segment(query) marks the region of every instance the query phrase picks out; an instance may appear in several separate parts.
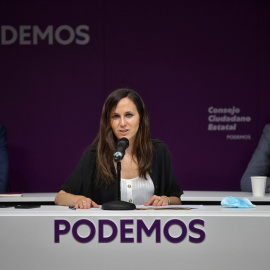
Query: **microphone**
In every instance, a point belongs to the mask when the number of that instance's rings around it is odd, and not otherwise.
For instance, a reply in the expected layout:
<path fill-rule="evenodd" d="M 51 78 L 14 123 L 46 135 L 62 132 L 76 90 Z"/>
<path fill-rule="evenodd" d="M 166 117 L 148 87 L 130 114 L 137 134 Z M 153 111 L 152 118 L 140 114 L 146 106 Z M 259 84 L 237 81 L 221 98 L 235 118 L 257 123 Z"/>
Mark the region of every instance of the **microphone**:
<path fill-rule="evenodd" d="M 117 147 L 113 155 L 113 158 L 115 162 L 120 162 L 123 158 L 125 154 L 125 150 L 129 147 L 129 140 L 126 138 L 125 137 L 121 138 L 118 142 Z"/>
<path fill-rule="evenodd" d="M 107 202 L 102 205 L 102 209 L 105 210 L 134 210 L 136 209 L 136 205 L 132 203 L 124 201 L 121 201 L 121 162 L 120 162 L 123 158 L 125 154 L 125 150 L 129 147 L 129 140 L 124 137 L 119 140 L 118 139 L 117 147 L 113 155 L 113 158 L 116 163 L 117 161 L 117 191 L 118 199 L 117 201 L 113 201 Z"/>

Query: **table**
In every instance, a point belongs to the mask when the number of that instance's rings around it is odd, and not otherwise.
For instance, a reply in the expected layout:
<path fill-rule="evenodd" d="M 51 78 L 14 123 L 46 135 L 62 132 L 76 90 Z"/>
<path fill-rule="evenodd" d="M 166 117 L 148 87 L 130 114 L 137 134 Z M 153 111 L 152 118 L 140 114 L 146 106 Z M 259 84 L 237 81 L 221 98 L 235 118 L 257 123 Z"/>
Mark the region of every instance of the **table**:
<path fill-rule="evenodd" d="M 45 205 L 53 203 L 56 193 L 24 193 L 22 197 L 0 197 L 0 203 L 45 203 L 40 208 L 30 209 L 0 208 L 0 240 L 2 247 L 0 254 L 1 270 L 19 269 L 63 269 L 67 270 L 76 268 L 85 269 L 127 269 L 131 270 L 140 268 L 149 269 L 182 268 L 191 270 L 200 268 L 207 269 L 269 269 L 268 255 L 270 248 L 269 230 L 270 226 L 270 205 L 258 205 L 254 208 L 244 209 L 233 209 L 220 206 L 221 199 L 227 196 L 245 197 L 254 202 L 270 203 L 270 193 L 263 197 L 253 197 L 251 193 L 236 192 L 194 191 L 185 191 L 182 200 L 185 205 L 190 201 L 195 209 L 189 210 L 144 210 L 122 211 L 105 211 L 100 209 L 82 210 L 71 210 L 66 206 Z M 208 202 L 219 205 L 196 206 Z"/>
<path fill-rule="evenodd" d="M 241 197 L 248 198 L 252 202 L 258 205 L 265 204 L 270 204 L 270 193 L 266 193 L 264 197 L 256 197 L 252 196 L 252 193 L 246 192 L 224 191 L 184 191 L 184 193 L 181 197 L 183 204 L 189 204 L 220 205 L 221 200 L 225 197 L 230 196 Z M 53 205 L 55 197 L 57 193 L 23 193 L 22 197 L 0 197 L 0 204 L 35 203 L 46 205 Z"/>
<path fill-rule="evenodd" d="M 56 192 L 52 193 L 54 192 L 50 193 L 22 193 L 22 196 L 5 196 L 1 197 L 0 195 L 0 204 L 19 204 L 17 203 L 24 204 L 28 203 L 26 204 L 32 203 L 46 205 L 52 205 L 54 204 L 54 200 L 57 193 Z"/>
<path fill-rule="evenodd" d="M 269 237 L 270 219 L 270 205 L 260 205 L 255 208 L 239 209 L 225 208 L 221 206 L 203 206 L 190 210 L 144 210 L 122 211 L 107 211 L 99 209 L 83 210 L 72 210 L 64 206 L 45 205 L 35 209 L 26 209 L 4 208 L 0 209 L 0 240 L 2 248 L 0 254 L 1 270 L 18 269 L 66 269 L 97 269 L 101 270 L 116 269 L 130 269 L 166 269 L 170 268 L 195 270 L 196 269 L 246 269 L 269 269 L 269 259 L 270 241 Z"/>
<path fill-rule="evenodd" d="M 225 197 L 231 196 L 243 198 L 247 198 L 253 203 L 257 205 L 265 205 L 263 204 L 269 205 L 270 203 L 270 193 L 266 193 L 265 196 L 261 197 L 257 197 L 253 196 L 251 192 L 231 191 L 184 191 L 184 193 L 181 197 L 182 202 L 184 203 L 191 204 L 195 203 L 196 204 L 201 203 L 199 204 L 204 204 L 219 205 L 222 199 Z"/>

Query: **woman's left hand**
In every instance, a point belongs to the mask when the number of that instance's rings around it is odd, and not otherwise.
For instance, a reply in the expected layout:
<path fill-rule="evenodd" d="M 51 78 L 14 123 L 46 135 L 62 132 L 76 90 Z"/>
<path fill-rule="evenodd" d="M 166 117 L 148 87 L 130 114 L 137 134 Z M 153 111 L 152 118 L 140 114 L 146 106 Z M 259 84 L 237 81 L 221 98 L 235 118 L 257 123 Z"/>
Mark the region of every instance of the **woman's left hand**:
<path fill-rule="evenodd" d="M 149 205 L 156 206 L 167 206 L 169 203 L 168 197 L 164 196 L 159 196 L 155 195 L 151 197 L 144 205 L 147 206 L 151 206 Z"/>

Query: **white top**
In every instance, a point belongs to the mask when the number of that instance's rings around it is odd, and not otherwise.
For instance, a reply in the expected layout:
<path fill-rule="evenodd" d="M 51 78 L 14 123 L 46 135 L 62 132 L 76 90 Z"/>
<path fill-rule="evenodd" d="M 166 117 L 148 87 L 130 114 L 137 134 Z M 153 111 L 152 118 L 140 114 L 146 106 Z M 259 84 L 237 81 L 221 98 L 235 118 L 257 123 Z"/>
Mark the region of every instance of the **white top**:
<path fill-rule="evenodd" d="M 148 179 L 144 179 L 138 176 L 138 177 L 131 179 L 121 179 L 121 200 L 133 203 L 136 205 L 142 205 L 150 199 L 154 194 L 154 185 L 152 180 L 149 174 L 147 174 L 146 177 Z"/>

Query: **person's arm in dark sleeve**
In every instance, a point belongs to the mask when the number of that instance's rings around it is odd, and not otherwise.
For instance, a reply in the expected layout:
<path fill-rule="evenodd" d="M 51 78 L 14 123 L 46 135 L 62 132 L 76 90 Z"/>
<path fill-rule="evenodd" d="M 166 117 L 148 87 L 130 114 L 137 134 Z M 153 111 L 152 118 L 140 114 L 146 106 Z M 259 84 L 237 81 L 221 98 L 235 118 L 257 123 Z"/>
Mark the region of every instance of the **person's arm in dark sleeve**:
<path fill-rule="evenodd" d="M 267 176 L 266 187 L 266 192 L 270 192 L 270 180 L 269 176 L 270 162 L 270 126 L 269 124 L 265 126 L 264 130 L 257 147 L 244 173 L 241 179 L 241 190 L 247 192 L 252 192 L 251 181 L 251 176 Z"/>
<path fill-rule="evenodd" d="M 155 142 L 154 145 L 154 156 L 153 161 L 152 172 L 151 176 L 155 186 L 155 195 L 161 196 L 165 196 L 169 197 L 171 204 L 177 204 L 181 203 L 181 198 L 180 198 L 183 193 L 183 191 L 179 185 L 173 169 L 173 166 L 170 154 L 165 144 L 161 142 Z"/>
<path fill-rule="evenodd" d="M 73 206 L 76 208 L 82 208 L 87 209 L 93 207 L 99 207 L 90 197 L 91 170 L 91 165 L 93 157 L 91 154 L 91 150 L 87 150 L 78 164 L 65 183 L 63 184 L 55 198 L 55 203 L 58 205 L 69 206 Z"/>

